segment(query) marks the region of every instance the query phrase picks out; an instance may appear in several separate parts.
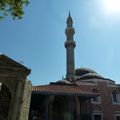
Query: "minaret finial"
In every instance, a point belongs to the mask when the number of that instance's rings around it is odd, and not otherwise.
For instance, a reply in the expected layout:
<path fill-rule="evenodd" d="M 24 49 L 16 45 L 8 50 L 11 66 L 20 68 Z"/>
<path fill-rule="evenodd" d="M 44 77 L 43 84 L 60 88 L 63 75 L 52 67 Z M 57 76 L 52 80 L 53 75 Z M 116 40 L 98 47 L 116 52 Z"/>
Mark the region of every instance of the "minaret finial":
<path fill-rule="evenodd" d="M 71 17 L 70 13 L 70 9 L 69 12 L 69 17 Z"/>

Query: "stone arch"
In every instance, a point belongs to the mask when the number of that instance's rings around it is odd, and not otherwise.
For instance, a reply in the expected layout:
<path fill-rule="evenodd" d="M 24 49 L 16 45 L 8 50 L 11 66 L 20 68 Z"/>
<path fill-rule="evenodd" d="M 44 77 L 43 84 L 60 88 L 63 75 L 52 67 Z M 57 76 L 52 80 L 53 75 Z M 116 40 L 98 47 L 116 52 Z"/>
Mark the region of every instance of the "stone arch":
<path fill-rule="evenodd" d="M 4 119 L 3 120 L 12 120 L 13 118 L 12 117 L 14 113 L 15 115 L 14 111 L 15 101 L 16 103 L 15 99 L 16 101 L 16 92 L 17 88 L 16 90 L 17 86 L 18 82 L 17 84 L 17 78 L 16 77 L 12 77 L 8 75 L 7 77 L 7 72 L 5 77 L 4 75 L 6 74 L 4 74 L 0 75 L 0 83 L 1 85 L 2 83 L 0 92 L 1 98 L 5 99 L 4 98 L 3 92 L 4 93 L 8 92 L 7 93 L 7 96 L 6 97 L 8 96 L 9 98 L 9 102 L 7 98 L 6 98 L 7 100 L 9 104 L 9 106 L 4 106 L 5 109 L 9 111 L 6 112 L 6 118 Z M 6 105 L 7 103 L 6 104 L 1 102 L 0 104 L 2 104 Z M 1 117 L 0 120 L 1 120 L 3 119 Z"/>
<path fill-rule="evenodd" d="M 8 87 L 6 87 L 6 85 L 2 83 L 1 82 L 0 89 L 0 120 L 8 120 L 8 118 L 10 107 L 11 100 L 12 96 L 10 91 Z"/>
<path fill-rule="evenodd" d="M 0 83 L 5 86 L 7 87 L 5 88 L 8 88 L 11 94 L 12 97 L 15 91 L 15 85 L 17 84 L 16 81 L 12 82 L 9 78 L 10 77 L 1 77 L 0 75 Z M 14 81 L 14 78 L 13 79 Z"/>

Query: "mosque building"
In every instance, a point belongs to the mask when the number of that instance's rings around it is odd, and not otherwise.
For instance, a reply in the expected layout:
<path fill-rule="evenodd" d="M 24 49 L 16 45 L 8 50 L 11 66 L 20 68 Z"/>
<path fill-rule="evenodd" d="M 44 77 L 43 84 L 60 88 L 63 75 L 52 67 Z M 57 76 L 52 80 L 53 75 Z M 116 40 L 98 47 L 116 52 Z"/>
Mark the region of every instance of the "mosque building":
<path fill-rule="evenodd" d="M 120 120 L 120 90 L 119 85 L 115 84 L 115 82 L 114 81 L 103 77 L 93 70 L 88 68 L 83 68 L 75 69 L 74 50 L 76 46 L 76 42 L 74 40 L 74 35 L 75 31 L 73 27 L 73 21 L 71 16 L 69 12 L 69 15 L 67 19 L 67 27 L 65 30 L 66 38 L 65 45 L 64 43 L 66 50 L 66 77 L 64 80 L 60 80 L 55 82 L 49 82 L 51 83 L 47 85 L 33 86 L 32 88 L 32 92 L 30 109 L 29 120 L 81 120 Z"/>
<path fill-rule="evenodd" d="M 104 77 L 100 75 L 95 71 L 89 68 L 85 68 L 83 67 L 75 69 L 74 50 L 76 46 L 76 42 L 74 40 L 74 35 L 75 31 L 73 27 L 73 21 L 70 12 L 67 19 L 67 26 L 65 30 L 66 40 L 64 45 L 66 49 L 66 75 L 65 79 L 59 80 L 55 82 L 51 82 L 47 85 L 32 86 L 31 82 L 27 78 L 31 71 L 31 70 L 3 54 L 0 55 L 0 120 L 120 120 L 120 85 L 115 83 L 115 81 Z"/>

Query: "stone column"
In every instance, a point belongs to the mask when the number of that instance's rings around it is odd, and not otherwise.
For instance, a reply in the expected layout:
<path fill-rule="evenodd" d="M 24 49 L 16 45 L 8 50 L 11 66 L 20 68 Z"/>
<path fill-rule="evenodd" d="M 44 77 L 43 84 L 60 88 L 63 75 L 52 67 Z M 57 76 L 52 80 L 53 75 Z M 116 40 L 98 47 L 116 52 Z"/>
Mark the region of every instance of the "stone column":
<path fill-rule="evenodd" d="M 80 115 L 80 101 L 78 96 L 76 100 L 77 102 L 77 120 L 81 120 Z"/>
<path fill-rule="evenodd" d="M 50 109 L 49 112 L 50 110 L 49 115 L 49 120 L 52 120 L 53 118 L 53 111 L 52 113 L 53 105 L 54 97 L 56 96 L 52 95 L 49 97 L 50 108 L 48 109 Z"/>
<path fill-rule="evenodd" d="M 67 120 L 72 120 L 72 97 L 70 96 L 68 96 L 68 115 Z"/>
<path fill-rule="evenodd" d="M 24 84 L 23 88 L 24 86 L 23 90 L 24 90 L 21 96 L 22 98 L 22 102 L 20 106 L 20 110 L 19 108 L 20 112 L 20 119 L 18 120 L 28 120 L 29 113 L 30 103 L 31 98 L 31 94 L 32 90 L 31 92 L 32 86 L 32 85 L 30 81 L 26 80 L 25 80 Z"/>
<path fill-rule="evenodd" d="M 49 96 L 47 95 L 46 94 L 45 101 L 45 120 L 48 120 L 48 103 L 49 99 L 48 101 Z"/>
<path fill-rule="evenodd" d="M 91 98 L 89 98 L 88 102 L 89 100 L 89 120 L 92 120 L 92 114 L 93 108 L 92 110 L 93 107 L 91 102 Z"/>
<path fill-rule="evenodd" d="M 12 116 L 11 120 L 19 120 L 19 119 L 20 109 L 19 111 L 21 103 L 21 99 L 22 85 L 22 80 L 19 80 L 17 86 L 15 98 L 13 109 L 12 114 Z"/>

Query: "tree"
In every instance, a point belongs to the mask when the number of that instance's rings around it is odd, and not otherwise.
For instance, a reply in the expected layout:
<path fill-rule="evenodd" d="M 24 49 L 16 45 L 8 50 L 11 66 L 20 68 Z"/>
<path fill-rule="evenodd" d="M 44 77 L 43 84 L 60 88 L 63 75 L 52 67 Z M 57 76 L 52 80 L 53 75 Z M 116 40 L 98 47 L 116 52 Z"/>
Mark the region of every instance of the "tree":
<path fill-rule="evenodd" d="M 22 18 L 24 13 L 23 8 L 23 7 L 28 5 L 29 1 L 30 0 L 0 0 L 0 19 L 1 19 L 9 15 L 10 15 L 14 18 L 13 19 L 19 18 L 17 19 L 21 19 Z"/>

